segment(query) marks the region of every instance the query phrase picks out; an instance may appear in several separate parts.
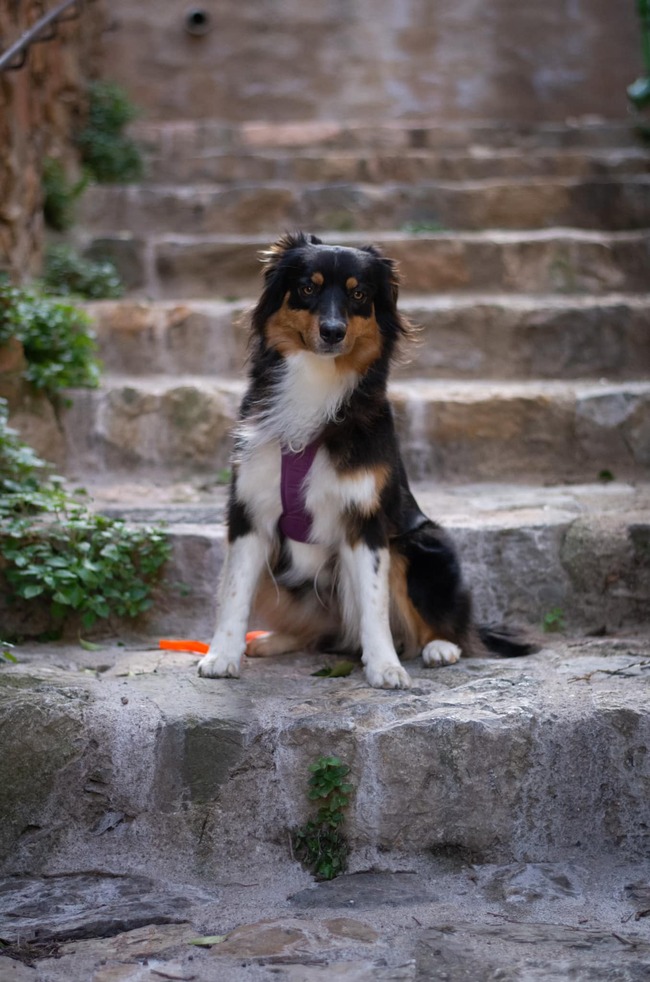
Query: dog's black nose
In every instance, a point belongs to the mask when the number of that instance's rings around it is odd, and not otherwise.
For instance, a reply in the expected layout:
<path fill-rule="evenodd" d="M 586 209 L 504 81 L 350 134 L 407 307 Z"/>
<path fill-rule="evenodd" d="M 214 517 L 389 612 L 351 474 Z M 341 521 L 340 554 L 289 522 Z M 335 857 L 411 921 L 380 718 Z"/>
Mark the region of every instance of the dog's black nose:
<path fill-rule="evenodd" d="M 342 319 L 332 319 L 321 320 L 319 326 L 320 336 L 323 341 L 329 344 L 338 344 L 345 337 L 347 325 Z"/>

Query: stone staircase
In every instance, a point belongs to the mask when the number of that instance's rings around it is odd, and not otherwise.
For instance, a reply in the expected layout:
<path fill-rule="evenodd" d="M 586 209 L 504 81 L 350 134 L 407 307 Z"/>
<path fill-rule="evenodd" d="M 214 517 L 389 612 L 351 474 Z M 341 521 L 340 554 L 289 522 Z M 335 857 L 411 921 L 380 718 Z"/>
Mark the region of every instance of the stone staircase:
<path fill-rule="evenodd" d="M 650 580 L 645 561 L 650 484 L 650 157 L 625 124 L 466 127 L 389 124 L 383 126 L 220 124 L 208 123 L 142 125 L 139 136 L 148 148 L 150 175 L 145 185 L 94 187 L 85 196 L 78 241 L 91 254 L 111 254 L 129 285 L 128 300 L 91 305 L 106 371 L 101 390 L 77 393 L 65 420 L 69 473 L 92 487 L 101 506 L 134 518 L 128 495 L 136 497 L 137 515 L 170 520 L 176 555 L 150 628 L 208 634 L 212 627 L 214 583 L 222 549 L 223 488 L 211 487 L 228 462 L 230 429 L 242 391 L 246 340 L 245 313 L 261 285 L 257 253 L 283 230 L 299 227 L 320 233 L 328 242 L 374 242 L 401 263 L 403 311 L 421 329 L 418 341 L 394 373 L 392 391 L 407 468 L 425 506 L 458 537 L 483 619 L 518 619 L 538 626 L 548 612 L 561 607 L 567 628 L 598 631 L 637 626 L 645 619 Z"/>
<path fill-rule="evenodd" d="M 650 251 L 649 152 L 634 142 L 627 125 L 588 123 L 550 126 L 411 126 L 151 124 L 139 130 L 151 153 L 150 180 L 142 187 L 90 189 L 77 242 L 92 254 L 113 255 L 130 287 L 126 300 L 90 304 L 106 369 L 100 390 L 76 392 L 63 418 L 69 475 L 91 489 L 99 509 L 134 521 L 167 520 L 174 551 L 153 609 L 133 634 L 103 640 L 97 652 L 62 644 L 25 646 L 0 675 L 0 720 L 15 751 L 0 758 L 1 856 L 11 879 L 2 889 L 24 913 L 0 921 L 2 938 L 29 937 L 35 923 L 56 937 L 91 937 L 133 929 L 114 938 L 62 945 L 59 958 L 14 979 L 151 982 L 161 977 L 296 982 L 507 978 L 517 982 L 645 978 L 650 970 L 650 769 Z M 223 546 L 229 432 L 241 393 L 247 331 L 240 320 L 260 288 L 258 250 L 297 224 L 333 243 L 375 242 L 401 262 L 403 311 L 421 327 L 419 341 L 395 373 L 392 389 L 405 456 L 421 504 L 456 538 L 481 618 L 566 628 L 527 659 L 471 661 L 433 671 L 412 662 L 413 689 L 397 692 L 368 689 L 358 668 L 347 678 L 313 678 L 314 669 L 338 664 L 334 655 L 247 659 L 241 680 L 199 680 L 192 656 L 157 651 L 160 633 L 209 639 Z M 346 819 L 351 875 L 316 886 L 292 858 L 287 833 L 308 818 L 307 769 L 318 755 L 336 753 L 349 763 L 354 790 Z M 78 892 L 73 920 L 51 925 L 62 877 Z M 208 951 L 187 947 L 191 937 L 229 933 Z"/>

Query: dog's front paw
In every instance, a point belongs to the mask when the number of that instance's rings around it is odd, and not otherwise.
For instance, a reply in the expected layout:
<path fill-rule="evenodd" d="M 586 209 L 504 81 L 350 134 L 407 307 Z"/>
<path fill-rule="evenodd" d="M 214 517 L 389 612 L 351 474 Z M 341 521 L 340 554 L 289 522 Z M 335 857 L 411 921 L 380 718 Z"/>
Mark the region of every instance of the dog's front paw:
<path fill-rule="evenodd" d="M 376 666 L 372 665 L 366 666 L 365 672 L 368 683 L 374 688 L 405 689 L 410 688 L 411 684 L 411 680 L 409 675 L 401 665 L 390 663 L 384 663 Z"/>
<path fill-rule="evenodd" d="M 461 655 L 461 651 L 459 647 L 451 642 L 440 640 L 434 640 L 425 646 L 422 652 L 423 663 L 425 667 L 439 667 L 454 664 L 459 661 Z"/>
<path fill-rule="evenodd" d="M 207 654 L 199 661 L 198 668 L 198 672 L 201 677 L 208 678 L 219 678 L 223 677 L 238 678 L 240 674 L 240 659 L 227 657 L 228 656 Z"/>

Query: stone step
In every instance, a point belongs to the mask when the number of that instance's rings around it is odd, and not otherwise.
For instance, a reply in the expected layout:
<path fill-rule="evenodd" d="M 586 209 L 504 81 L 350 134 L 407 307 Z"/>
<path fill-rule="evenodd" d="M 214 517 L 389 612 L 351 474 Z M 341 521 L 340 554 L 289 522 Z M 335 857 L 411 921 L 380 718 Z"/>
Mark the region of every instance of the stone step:
<path fill-rule="evenodd" d="M 650 151 L 643 147 L 626 147 L 605 149 L 540 149 L 498 148 L 476 145 L 460 150 L 420 149 L 370 149 L 365 147 L 354 150 L 300 150 L 226 151 L 219 149 L 197 151 L 193 154 L 182 153 L 165 154 L 160 147 L 157 155 L 148 154 L 146 165 L 147 180 L 162 184 L 274 182 L 337 184 L 366 184 L 450 181 L 472 181 L 488 179 L 555 178 L 593 179 L 647 173 L 650 168 Z"/>
<path fill-rule="evenodd" d="M 643 142 L 628 118 L 620 121 L 582 118 L 574 121 L 545 123 L 541 125 L 495 121 L 432 124 L 421 121 L 393 120 L 381 124 L 360 122 L 314 121 L 279 123 L 255 121 L 234 125 L 215 120 L 177 120 L 161 122 L 140 122 L 131 126 L 132 133 L 151 154 L 170 157 L 189 157 L 197 153 L 222 151 L 257 152 L 283 148 L 292 150 L 359 149 L 367 151 L 381 148 L 402 151 L 417 149 L 466 150 L 473 147 L 495 149 L 515 149 L 524 154 L 540 150 L 611 149 L 643 147 Z"/>
<path fill-rule="evenodd" d="M 560 640 L 524 660 L 466 662 L 430 671 L 412 662 L 413 690 L 393 692 L 369 689 L 357 669 L 347 678 L 313 678 L 314 670 L 336 659 L 301 655 L 246 660 L 240 681 L 199 679 L 191 656 L 153 651 L 154 645 L 120 647 L 115 638 L 97 652 L 52 645 L 20 648 L 18 665 L 3 667 L 0 719 L 14 750 L 0 762 L 6 819 L 0 830 L 0 845 L 7 872 L 96 873 L 154 875 L 169 883 L 193 883 L 214 892 L 212 908 L 194 890 L 194 903 L 203 901 L 201 936 L 241 923 L 242 907 L 283 884 L 284 912 L 359 915 L 369 907 L 345 880 L 317 885 L 297 866 L 288 836 L 314 814 L 307 794 L 310 765 L 322 755 L 337 754 L 349 767 L 350 798 L 342 829 L 351 851 L 351 871 L 412 870 L 401 896 L 406 923 L 428 926 L 444 895 L 445 929 L 437 940 L 454 937 L 459 916 L 486 889 L 481 915 L 494 926 L 504 920 L 519 925 L 521 946 L 535 923 L 531 900 L 552 901 L 541 915 L 549 930 L 572 899 L 570 939 L 597 974 L 570 973 L 576 979 L 600 978 L 605 937 L 591 950 L 575 921 L 585 915 L 593 925 L 593 897 L 579 898 L 593 862 L 608 856 L 632 865 L 637 900 L 647 896 L 647 745 L 650 740 L 647 639 L 623 636 L 570 643 Z M 643 924 L 626 922 L 644 904 L 622 904 L 626 880 L 617 881 L 617 961 L 611 978 L 642 979 L 646 972 L 627 974 L 632 953 L 647 965 L 650 948 Z M 207 975 L 199 951 L 186 969 L 203 980 L 234 977 L 219 973 L 226 950 L 215 943 Z M 345 974 L 341 979 L 435 979 L 433 959 L 422 974 Z M 395 896 L 384 907 L 384 931 L 395 931 Z M 449 874 L 463 872 L 463 882 L 449 898 Z M 329 974 L 306 975 L 300 966 L 294 980 L 337 978 Z M 539 973 L 516 976 L 544 980 L 557 950 Z M 486 864 L 543 864 L 505 871 Z M 192 898 L 187 893 L 178 914 L 191 914 Z M 118 964 L 119 978 L 142 979 Z M 475 964 L 469 973 L 451 978 L 482 978 Z M 61 895 L 46 914 L 62 913 Z M 3 936 L 15 937 L 11 923 L 3 922 Z M 114 883 L 102 902 L 120 896 Z"/>
<path fill-rule="evenodd" d="M 621 478 L 642 477 L 650 466 L 650 381 L 621 383 L 474 381 L 395 380 L 391 389 L 406 466 L 412 476 L 456 481 L 471 480 L 593 480 L 603 471 Z M 71 405 L 60 414 L 67 450 L 67 471 L 83 481 L 88 473 L 170 474 L 212 473 L 228 464 L 231 431 L 244 382 L 192 376 L 107 376 L 99 390 L 74 390 Z"/>
<path fill-rule="evenodd" d="M 648 292 L 650 261 L 650 231 L 602 232 L 568 229 L 551 229 L 532 231 L 513 231 L 413 233 L 382 231 L 362 238 L 356 233 L 330 233 L 323 238 L 331 244 L 358 245 L 370 240 L 399 263 L 405 289 L 413 293 L 468 291 L 534 293 L 575 293 Z M 177 299 L 192 298 L 231 299 L 256 295 L 260 288 L 259 254 L 274 236 L 212 235 L 167 235 L 140 237 L 129 232 L 95 235 L 77 229 L 75 243 L 91 256 L 113 259 L 129 292 L 152 299 Z"/>
<path fill-rule="evenodd" d="M 560 226 L 617 231 L 650 227 L 650 175 L 603 179 L 521 179 L 453 182 L 386 184 L 313 184 L 298 186 L 290 182 L 226 185 L 94 185 L 84 194 L 79 210 L 79 220 L 86 230 L 115 233 L 128 228 L 137 234 L 249 234 L 265 232 L 272 236 L 280 228 L 308 227 L 314 231 L 374 231 L 388 227 L 427 230 L 458 229 L 465 230 L 546 228 Z"/>
<path fill-rule="evenodd" d="M 426 298 L 403 296 L 399 306 L 405 316 L 419 329 L 414 344 L 405 346 L 404 357 L 395 367 L 394 377 L 410 377 L 417 374 L 432 378 L 591 378 L 628 379 L 650 377 L 650 296 L 607 295 L 600 297 L 447 294 Z M 241 375 L 247 354 L 247 305 L 214 301 L 158 302 L 152 303 L 124 300 L 89 303 L 84 306 L 92 318 L 99 345 L 99 356 L 106 371 L 131 375 L 168 374 Z"/>
<path fill-rule="evenodd" d="M 535 632 L 564 631 L 595 634 L 647 626 L 650 583 L 650 481 L 631 484 L 615 481 L 578 485 L 519 485 L 495 483 L 457 485 L 416 481 L 411 485 L 423 511 L 447 529 L 457 544 L 467 582 L 471 586 L 477 619 L 482 623 L 507 623 L 524 625 Z M 120 482 L 99 483 L 101 475 L 88 472 L 89 501 L 96 512 L 134 524 L 163 525 L 173 550 L 154 591 L 152 608 L 135 623 L 125 621 L 121 626 L 127 634 L 209 638 L 213 629 L 218 581 L 226 546 L 225 520 L 228 487 L 212 478 L 182 480 L 143 478 L 138 482 L 131 473 Z M 31 604 L 1 609 L 3 631 L 10 636 L 34 636 L 48 629 L 47 610 Z"/>
<path fill-rule="evenodd" d="M 639 861 L 617 847 L 595 856 L 576 845 L 557 862 L 488 863 L 446 845 L 421 855 L 384 850 L 374 869 L 361 850 L 353 853 L 350 873 L 317 884 L 277 843 L 257 843 L 253 855 L 219 859 L 220 880 L 214 885 L 215 862 L 209 857 L 202 874 L 194 869 L 195 856 L 160 835 L 169 855 L 182 855 L 187 865 L 181 870 L 155 858 L 156 871 L 130 860 L 138 872 L 124 873 L 122 864 L 102 855 L 101 871 L 8 876 L 0 884 L 9 910 L 0 920 L 3 938 L 16 943 L 5 951 L 10 967 L 3 982 L 67 982 L 80 979 L 158 982 L 159 977 L 203 982 L 385 982 L 423 982 L 443 978 L 451 982 L 506 977 L 534 982 L 593 982 L 597 979 L 636 982 L 650 974 L 650 944 L 644 922 L 649 886 L 639 878 Z M 56 957 L 45 957 L 31 968 L 8 960 L 27 950 L 47 953 L 55 947 Z M 210 946 L 196 946 L 196 939 L 205 935 L 207 925 L 222 932 Z M 61 662 L 66 649 L 48 647 L 46 655 Z M 22 698 L 30 716 L 39 703 Z M 201 723 L 197 718 L 187 730 L 193 736 Z M 147 818 L 138 815 L 140 829 Z"/>
<path fill-rule="evenodd" d="M 450 531 L 459 549 L 467 579 L 472 588 L 478 620 L 485 623 L 515 622 L 541 630 L 546 617 L 551 616 L 550 627 L 584 632 L 615 631 L 648 623 L 647 599 L 650 588 L 650 482 L 633 485 L 616 482 L 547 487 L 497 484 L 449 485 L 414 482 L 414 492 L 423 510 Z M 140 486 L 127 479 L 124 484 L 90 485 L 94 508 L 109 516 L 139 523 L 165 524 L 174 550 L 156 593 L 155 604 L 140 627 L 148 632 L 209 639 L 213 628 L 217 582 L 225 547 L 226 487 L 197 481 L 169 483 L 146 481 Z"/>

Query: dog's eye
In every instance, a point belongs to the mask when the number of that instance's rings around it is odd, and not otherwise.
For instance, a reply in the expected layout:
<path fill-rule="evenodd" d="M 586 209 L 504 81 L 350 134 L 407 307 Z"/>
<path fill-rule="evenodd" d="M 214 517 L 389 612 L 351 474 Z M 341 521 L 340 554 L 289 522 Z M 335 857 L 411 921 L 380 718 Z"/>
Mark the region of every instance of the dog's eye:
<path fill-rule="evenodd" d="M 299 287 L 299 292 L 301 296 L 305 297 L 309 297 L 314 295 L 315 291 L 315 286 L 309 282 L 308 284 L 304 284 Z"/>
<path fill-rule="evenodd" d="M 366 299 L 366 295 L 364 291 L 356 289 L 352 293 L 352 299 L 357 302 L 361 302 Z"/>

